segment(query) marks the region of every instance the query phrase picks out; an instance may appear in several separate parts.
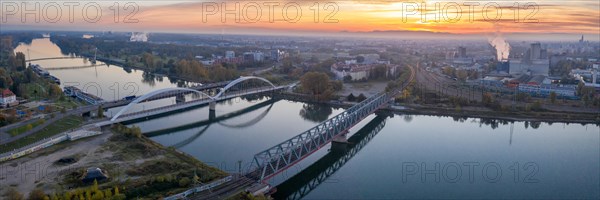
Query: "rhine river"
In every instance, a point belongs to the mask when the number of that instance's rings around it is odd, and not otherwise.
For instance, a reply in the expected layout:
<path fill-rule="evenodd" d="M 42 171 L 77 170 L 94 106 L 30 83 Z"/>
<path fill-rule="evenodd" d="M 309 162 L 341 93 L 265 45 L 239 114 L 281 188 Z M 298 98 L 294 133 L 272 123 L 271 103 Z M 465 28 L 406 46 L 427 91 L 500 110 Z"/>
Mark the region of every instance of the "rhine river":
<path fill-rule="evenodd" d="M 502 198 L 547 199 L 600 198 L 600 128 L 594 125 L 524 122 L 501 122 L 476 118 L 454 119 L 450 117 L 397 115 L 390 117 L 376 117 L 372 115 L 350 130 L 349 142 L 346 146 L 331 148 L 330 144 L 270 181 L 273 186 L 278 186 L 274 198 L 279 199 L 295 197 L 309 199 L 403 199 L 426 198 L 432 199 L 449 198 L 468 199 Z M 249 101 L 238 98 L 217 105 L 216 117 L 232 113 L 237 115 L 218 121 L 208 121 L 208 108 L 198 108 L 133 124 L 150 134 L 152 139 L 166 146 L 171 146 L 191 155 L 208 164 L 232 173 L 247 169 L 252 163 L 255 154 L 294 136 L 343 111 L 329 107 L 282 100 L 274 102 L 264 99 Z M 92 93 L 100 88 L 102 92 L 94 93 L 107 100 L 119 99 L 129 95 L 141 95 L 153 90 L 191 84 L 162 77 L 149 76 L 138 70 L 126 70 L 117 66 L 98 66 L 86 68 L 51 70 L 55 68 L 92 65 L 81 58 L 35 61 L 59 79 L 63 87 L 68 83 Z M 15 50 L 24 52 L 33 58 L 60 57 L 64 56 L 58 47 L 47 39 L 36 39 L 29 45 L 22 44 Z M 173 103 L 172 98 L 135 106 L 138 110 Z M 118 108 L 107 113 L 118 112 Z"/>

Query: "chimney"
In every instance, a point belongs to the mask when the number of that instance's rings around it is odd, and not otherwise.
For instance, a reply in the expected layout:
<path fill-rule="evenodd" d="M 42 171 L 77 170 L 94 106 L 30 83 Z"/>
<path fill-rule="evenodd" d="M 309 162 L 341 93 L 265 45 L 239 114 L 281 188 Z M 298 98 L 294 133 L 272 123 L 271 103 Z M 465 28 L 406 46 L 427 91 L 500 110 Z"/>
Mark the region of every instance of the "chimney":
<path fill-rule="evenodd" d="M 599 69 L 593 69 L 592 72 L 592 84 L 596 84 L 597 82 L 596 83 L 597 79 L 596 81 L 597 77 L 597 70 Z"/>

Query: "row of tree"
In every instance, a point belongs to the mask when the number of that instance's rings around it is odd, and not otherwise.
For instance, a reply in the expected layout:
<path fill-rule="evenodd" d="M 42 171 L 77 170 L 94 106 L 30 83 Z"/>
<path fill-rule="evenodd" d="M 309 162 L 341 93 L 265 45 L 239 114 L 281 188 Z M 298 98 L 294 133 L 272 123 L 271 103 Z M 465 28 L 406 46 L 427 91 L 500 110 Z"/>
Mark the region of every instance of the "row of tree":
<path fill-rule="evenodd" d="M 37 188 L 33 190 L 29 193 L 28 200 L 122 200 L 127 199 L 125 195 L 120 193 L 119 189 L 120 188 L 116 186 L 111 188 L 102 189 L 104 190 L 99 189 L 98 182 L 94 181 L 93 185 L 86 188 L 79 188 L 74 190 L 63 192 L 58 192 L 50 194 L 46 194 L 42 189 Z M 4 196 L 11 200 L 23 200 L 25 199 L 24 195 L 19 192 L 11 187 L 7 191 Z"/>

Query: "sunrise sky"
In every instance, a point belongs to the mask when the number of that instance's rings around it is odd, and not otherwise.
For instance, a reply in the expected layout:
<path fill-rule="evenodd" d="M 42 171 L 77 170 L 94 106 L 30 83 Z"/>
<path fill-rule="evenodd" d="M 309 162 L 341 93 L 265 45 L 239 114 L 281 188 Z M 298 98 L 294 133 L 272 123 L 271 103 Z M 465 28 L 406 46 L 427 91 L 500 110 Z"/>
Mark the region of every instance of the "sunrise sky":
<path fill-rule="evenodd" d="M 31 29 L 141 31 L 216 33 L 229 33 L 248 32 L 255 33 L 275 31 L 302 32 L 361 32 L 384 31 L 420 31 L 462 34 L 471 34 L 488 33 L 500 31 L 504 33 L 534 33 L 539 34 L 556 33 L 600 35 L 600 0 L 561 1 L 555 0 L 519 1 L 398 1 L 386 0 L 372 1 L 364 0 L 326 1 L 320 0 L 278 1 L 135 1 L 124 10 L 127 1 L 113 1 L 109 0 L 80 2 L 74 9 L 73 22 L 69 21 L 68 8 L 62 1 L 28 1 L 27 9 L 36 9 L 34 2 L 39 2 L 40 22 L 36 23 L 34 14 L 22 15 L 23 1 L 3 1 L 1 11 L 3 29 Z M 227 10 L 236 10 L 236 2 L 240 3 L 237 12 L 238 22 L 234 13 L 222 16 L 224 4 Z M 116 19 L 114 6 L 117 2 L 120 8 Z M 63 14 L 58 16 L 56 7 L 60 7 Z M 520 5 L 517 18 L 515 4 Z M 436 17 L 442 17 L 439 22 L 434 21 Z M 127 22 L 126 16 L 133 13 Z M 103 14 L 99 17 L 97 10 Z M 134 12 L 133 7 L 139 8 Z"/>

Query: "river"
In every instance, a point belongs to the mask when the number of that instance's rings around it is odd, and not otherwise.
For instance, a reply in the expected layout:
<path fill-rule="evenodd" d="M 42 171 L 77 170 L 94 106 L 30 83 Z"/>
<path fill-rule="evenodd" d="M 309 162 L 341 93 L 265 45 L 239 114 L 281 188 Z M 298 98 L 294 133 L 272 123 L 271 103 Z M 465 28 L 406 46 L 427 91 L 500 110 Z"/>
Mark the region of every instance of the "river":
<path fill-rule="evenodd" d="M 360 199 L 469 198 L 473 199 L 500 198 L 550 199 L 577 198 L 600 198 L 600 128 L 595 125 L 567 124 L 562 123 L 502 122 L 474 118 L 454 119 L 450 117 L 398 115 L 391 117 L 371 115 L 349 131 L 350 144 L 333 147 L 328 145 L 271 180 L 270 184 L 278 187 L 274 196 L 278 199 L 295 197 L 309 199 Z M 239 98 L 217 104 L 217 120 L 208 120 L 208 107 L 197 108 L 141 122 L 134 123 L 154 140 L 166 146 L 172 146 L 208 164 L 230 172 L 244 170 L 252 164 L 253 155 L 294 136 L 343 111 L 329 107 L 283 100 L 271 101 L 265 98 L 251 101 Z M 51 74 L 58 77 L 64 83 L 79 83 L 80 89 L 89 83 L 99 85 L 103 91 L 98 96 L 110 100 L 132 94 L 140 95 L 156 89 L 178 86 L 177 81 L 172 81 L 166 77 L 149 79 L 140 71 L 127 71 L 117 66 L 98 66 L 89 68 L 56 70 L 49 70 Z M 32 58 L 53 57 L 63 57 L 59 48 L 47 39 L 36 39 L 29 45 L 20 45 L 16 51 L 29 52 Z M 91 65 L 80 58 L 34 62 L 47 68 Z M 149 103 L 149 107 L 171 103 L 172 99 Z M 128 83 L 140 88 L 134 93 L 122 87 Z M 120 85 L 120 92 L 110 88 L 116 84 Z M 225 116 L 233 113 L 233 117 L 218 117 Z"/>

